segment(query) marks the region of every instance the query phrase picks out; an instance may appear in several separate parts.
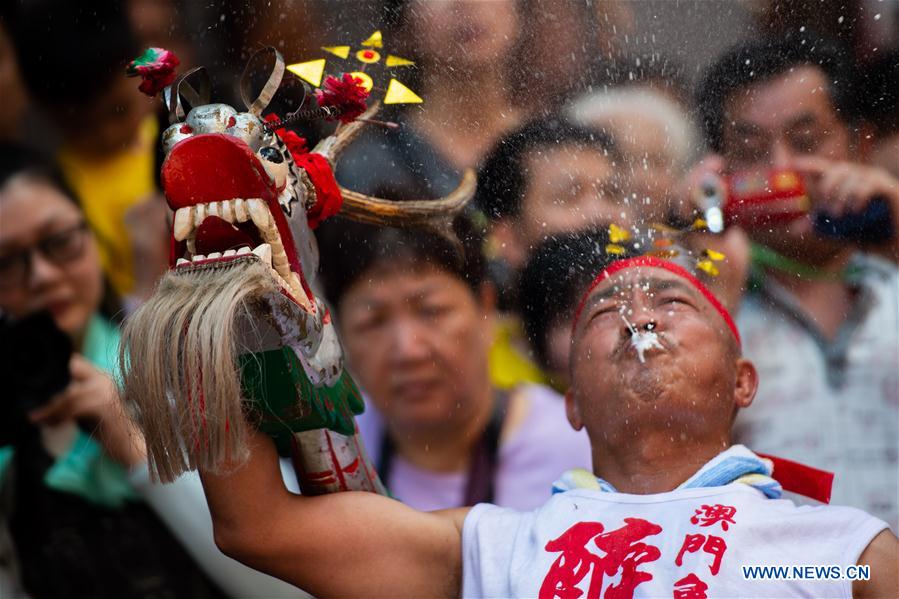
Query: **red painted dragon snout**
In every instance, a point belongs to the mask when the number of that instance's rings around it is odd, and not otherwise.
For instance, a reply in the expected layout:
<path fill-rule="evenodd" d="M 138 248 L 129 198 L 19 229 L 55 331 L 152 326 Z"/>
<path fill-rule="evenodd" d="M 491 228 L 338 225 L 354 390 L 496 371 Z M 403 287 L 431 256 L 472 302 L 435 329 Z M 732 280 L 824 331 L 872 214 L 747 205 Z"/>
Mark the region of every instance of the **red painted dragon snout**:
<path fill-rule="evenodd" d="M 270 266 L 283 291 L 298 303 L 312 308 L 314 300 L 306 282 L 284 209 L 277 200 L 284 186 L 282 181 L 280 188 L 257 154 L 241 139 L 224 133 L 205 133 L 183 139 L 172 148 L 162 167 L 162 184 L 169 205 L 174 212 L 171 266 L 175 268 L 225 262 L 253 253 Z"/>

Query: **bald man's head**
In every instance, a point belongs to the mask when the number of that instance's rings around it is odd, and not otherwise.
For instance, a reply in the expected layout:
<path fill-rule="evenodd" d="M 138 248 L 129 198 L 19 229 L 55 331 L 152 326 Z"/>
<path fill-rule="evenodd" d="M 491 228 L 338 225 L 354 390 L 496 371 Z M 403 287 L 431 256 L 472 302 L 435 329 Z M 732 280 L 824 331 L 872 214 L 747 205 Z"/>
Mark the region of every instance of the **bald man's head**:
<path fill-rule="evenodd" d="M 730 316 L 720 303 L 695 277 L 670 262 L 644 257 L 615 263 L 599 276 L 582 301 L 573 325 L 571 363 L 571 389 L 567 395 L 573 424 L 586 426 L 592 438 L 601 433 L 604 440 L 634 433 L 633 428 L 661 426 L 684 434 L 728 438 L 735 410 L 751 403 L 757 384 L 754 366 L 740 357 L 739 336 Z"/>

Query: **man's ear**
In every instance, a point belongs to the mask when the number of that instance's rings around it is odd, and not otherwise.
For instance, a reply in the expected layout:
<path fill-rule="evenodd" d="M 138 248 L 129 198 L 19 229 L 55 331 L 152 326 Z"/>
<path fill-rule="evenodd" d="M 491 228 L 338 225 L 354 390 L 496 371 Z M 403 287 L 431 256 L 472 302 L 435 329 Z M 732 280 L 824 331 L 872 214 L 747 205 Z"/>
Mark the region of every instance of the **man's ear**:
<path fill-rule="evenodd" d="M 736 375 L 734 393 L 734 403 L 737 408 L 745 408 L 750 406 L 754 398 L 758 387 L 758 374 L 754 365 L 750 360 L 743 358 L 736 359 Z"/>
<path fill-rule="evenodd" d="M 492 315 L 496 309 L 497 303 L 497 291 L 495 286 L 489 281 L 484 281 L 479 285 L 477 293 L 477 299 L 482 311 L 487 314 Z"/>
<path fill-rule="evenodd" d="M 867 162 L 874 152 L 874 148 L 878 140 L 877 129 L 870 121 L 862 121 L 851 134 L 851 142 L 860 162 Z"/>
<path fill-rule="evenodd" d="M 565 394 L 565 407 L 568 420 L 574 430 L 580 431 L 584 426 L 579 407 L 573 392 L 570 387 Z"/>
<path fill-rule="evenodd" d="M 488 281 L 484 281 L 479 287 L 477 291 L 476 296 L 482 319 L 480 328 L 488 350 L 494 344 L 495 336 L 497 294 L 496 287 Z"/>
<path fill-rule="evenodd" d="M 503 217 L 495 222 L 492 227 L 489 238 L 490 252 L 495 256 L 500 258 L 516 271 L 522 268 L 527 258 L 527 250 L 521 243 L 517 220 L 513 217 Z"/>

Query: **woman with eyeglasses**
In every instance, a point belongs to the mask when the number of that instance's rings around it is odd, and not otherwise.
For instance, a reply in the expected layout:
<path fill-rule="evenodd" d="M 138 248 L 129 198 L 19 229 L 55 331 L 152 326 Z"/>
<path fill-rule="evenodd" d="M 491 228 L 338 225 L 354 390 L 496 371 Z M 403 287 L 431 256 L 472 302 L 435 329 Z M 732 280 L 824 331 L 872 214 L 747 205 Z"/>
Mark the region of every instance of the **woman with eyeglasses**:
<path fill-rule="evenodd" d="M 78 202 L 55 170 L 18 146 L 0 145 L 0 317 L 3 321 L 0 391 L 0 484 L 5 492 L 0 494 L 0 597 L 14 596 L 23 591 L 33 597 L 205 597 L 233 596 L 300 596 L 299 590 L 226 558 L 214 546 L 210 522 L 184 519 L 182 514 L 195 514 L 206 508 L 197 476 L 163 486 L 149 483 L 143 439 L 119 401 L 115 380 L 119 333 L 110 309 L 95 237 L 86 224 Z M 45 381 L 53 378 L 53 361 L 62 361 L 62 391 L 47 392 Z M 20 328 L 46 321 L 46 326 L 22 332 Z M 4 547 L 7 536 L 1 528 L 8 528 L 11 545 Z"/>

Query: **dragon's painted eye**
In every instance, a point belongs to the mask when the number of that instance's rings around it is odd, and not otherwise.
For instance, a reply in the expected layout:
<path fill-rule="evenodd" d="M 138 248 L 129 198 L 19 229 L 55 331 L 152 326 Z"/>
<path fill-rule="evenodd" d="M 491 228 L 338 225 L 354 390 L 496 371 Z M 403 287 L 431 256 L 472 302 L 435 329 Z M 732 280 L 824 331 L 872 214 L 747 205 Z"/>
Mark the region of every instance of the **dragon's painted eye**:
<path fill-rule="evenodd" d="M 285 187 L 289 169 L 289 166 L 284 156 L 276 147 L 267 146 L 262 148 L 257 152 L 262 164 L 274 184 L 276 189 L 280 191 Z"/>
<path fill-rule="evenodd" d="M 279 164 L 283 162 L 284 160 L 282 153 L 273 147 L 264 147 L 260 149 L 259 153 L 262 158 L 269 162 Z"/>

